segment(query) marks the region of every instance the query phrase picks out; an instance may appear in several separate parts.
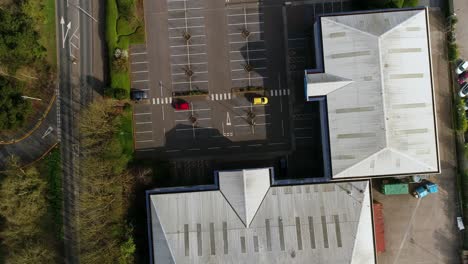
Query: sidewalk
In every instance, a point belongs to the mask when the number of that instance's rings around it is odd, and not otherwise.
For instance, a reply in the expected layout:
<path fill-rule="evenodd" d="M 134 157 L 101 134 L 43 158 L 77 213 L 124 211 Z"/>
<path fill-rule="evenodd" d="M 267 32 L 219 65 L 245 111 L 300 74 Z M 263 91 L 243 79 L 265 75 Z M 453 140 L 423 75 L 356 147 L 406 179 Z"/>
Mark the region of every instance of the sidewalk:
<path fill-rule="evenodd" d="M 458 21 L 457 25 L 456 30 L 457 43 L 459 48 L 460 53 L 460 57 L 466 60 L 468 59 L 468 27 L 465 26 L 468 24 L 468 0 L 453 0 L 454 9 L 454 13 L 457 14 Z"/>

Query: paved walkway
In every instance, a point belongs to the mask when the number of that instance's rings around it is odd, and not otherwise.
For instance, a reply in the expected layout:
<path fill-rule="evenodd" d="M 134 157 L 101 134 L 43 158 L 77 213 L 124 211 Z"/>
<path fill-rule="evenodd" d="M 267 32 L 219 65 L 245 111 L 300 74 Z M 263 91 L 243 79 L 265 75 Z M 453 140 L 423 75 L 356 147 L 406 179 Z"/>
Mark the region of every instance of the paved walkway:
<path fill-rule="evenodd" d="M 453 0 L 454 8 L 454 13 L 457 14 L 458 21 L 456 29 L 457 42 L 460 52 L 460 57 L 466 60 L 468 59 L 468 27 L 465 26 L 468 24 L 468 1 L 464 0 Z"/>
<path fill-rule="evenodd" d="M 439 145 L 441 164 L 441 174 L 432 176 L 431 180 L 439 184 L 439 193 L 420 199 L 416 199 L 409 195 L 385 196 L 374 190 L 373 198 L 383 204 L 384 212 L 386 247 L 386 252 L 378 254 L 378 264 L 447 263 L 459 263 L 460 234 L 456 227 L 456 217 L 459 216 L 458 211 L 456 181 L 456 165 L 455 142 L 453 130 L 451 107 L 452 97 L 450 89 L 450 83 L 444 29 L 444 18 L 440 12 L 437 17 L 431 11 L 431 39 L 434 81 L 437 113 Z"/>

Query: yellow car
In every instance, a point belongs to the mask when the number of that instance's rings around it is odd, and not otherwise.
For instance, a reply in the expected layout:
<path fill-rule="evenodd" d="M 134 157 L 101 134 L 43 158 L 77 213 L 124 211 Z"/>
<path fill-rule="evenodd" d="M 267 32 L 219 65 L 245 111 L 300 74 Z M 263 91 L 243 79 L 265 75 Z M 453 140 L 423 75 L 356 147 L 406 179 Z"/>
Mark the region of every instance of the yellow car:
<path fill-rule="evenodd" d="M 268 98 L 266 97 L 257 97 L 253 98 L 253 104 L 256 105 L 264 105 L 268 104 Z"/>

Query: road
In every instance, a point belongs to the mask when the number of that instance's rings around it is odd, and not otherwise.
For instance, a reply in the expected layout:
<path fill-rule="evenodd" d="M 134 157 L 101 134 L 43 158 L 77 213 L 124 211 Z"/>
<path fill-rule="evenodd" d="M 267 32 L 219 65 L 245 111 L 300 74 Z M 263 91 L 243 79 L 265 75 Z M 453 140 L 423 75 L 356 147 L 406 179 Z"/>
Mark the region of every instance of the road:
<path fill-rule="evenodd" d="M 59 91 L 58 102 L 60 107 L 61 145 L 63 182 L 63 192 L 64 256 L 65 263 L 79 263 L 79 241 L 77 233 L 77 211 L 79 191 L 79 138 L 79 133 L 77 123 L 80 117 L 80 110 L 95 98 L 96 93 L 94 88 L 98 87 L 103 81 L 103 70 L 99 69 L 93 73 L 93 65 L 95 61 L 104 61 L 101 54 L 102 36 L 97 37 L 98 41 L 94 41 L 96 35 L 103 31 L 99 29 L 100 24 L 96 21 L 105 21 L 101 18 L 104 1 L 69 0 L 65 1 L 56 0 L 56 7 L 58 40 L 58 47 L 62 47 L 58 50 L 59 78 Z M 67 34 L 67 25 L 71 26 Z M 64 23 L 59 22 L 63 19 Z"/>

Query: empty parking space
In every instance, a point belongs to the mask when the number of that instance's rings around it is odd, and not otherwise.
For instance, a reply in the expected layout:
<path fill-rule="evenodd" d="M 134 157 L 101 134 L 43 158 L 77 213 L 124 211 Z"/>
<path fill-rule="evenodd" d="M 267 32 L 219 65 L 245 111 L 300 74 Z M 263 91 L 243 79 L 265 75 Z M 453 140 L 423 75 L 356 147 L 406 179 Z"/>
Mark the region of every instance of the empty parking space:
<path fill-rule="evenodd" d="M 227 9 L 227 19 L 231 75 L 232 87 L 259 86 L 264 86 L 265 80 L 267 79 L 268 67 L 266 53 L 266 49 L 264 41 L 264 28 L 263 13 L 261 7 L 255 6 L 242 5 L 240 6 L 232 6 Z"/>
<path fill-rule="evenodd" d="M 134 137 L 135 145 L 137 148 L 146 146 L 154 141 L 153 135 L 153 131 L 152 114 L 150 105 L 135 105 L 134 108 L 133 118 L 134 128 Z"/>
<path fill-rule="evenodd" d="M 173 91 L 182 91 L 203 90 L 208 91 L 208 73 L 205 22 L 204 7 L 204 0 L 168 0 L 168 20 L 169 42 L 169 48 L 171 68 L 171 78 Z"/>
<path fill-rule="evenodd" d="M 129 51 L 131 79 L 131 88 L 140 90 L 149 91 L 149 82 L 148 59 L 148 54 L 145 45 L 132 45 Z"/>

